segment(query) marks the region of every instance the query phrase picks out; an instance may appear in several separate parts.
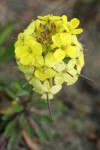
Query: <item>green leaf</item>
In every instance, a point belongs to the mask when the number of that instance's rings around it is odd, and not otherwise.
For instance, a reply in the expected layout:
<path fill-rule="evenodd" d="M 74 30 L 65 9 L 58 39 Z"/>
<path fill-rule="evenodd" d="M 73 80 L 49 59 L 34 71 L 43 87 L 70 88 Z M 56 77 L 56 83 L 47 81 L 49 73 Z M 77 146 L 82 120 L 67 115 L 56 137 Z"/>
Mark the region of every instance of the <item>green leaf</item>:
<path fill-rule="evenodd" d="M 18 92 L 16 96 L 19 97 L 29 95 L 29 92 L 24 90 L 23 90 L 19 92 Z"/>
<path fill-rule="evenodd" d="M 13 121 L 11 122 L 7 125 L 5 129 L 4 136 L 5 137 L 7 138 L 11 136 L 15 130 L 16 123 L 17 122 Z"/>
<path fill-rule="evenodd" d="M 11 24 L 7 25 L 7 26 L 4 30 L 0 35 L 0 45 L 3 44 L 3 43 L 12 32 L 14 28 L 14 24 Z"/>
<path fill-rule="evenodd" d="M 6 49 L 5 47 L 1 46 L 0 49 L 0 59 L 5 55 Z"/>
<path fill-rule="evenodd" d="M 14 150 L 17 146 L 20 140 L 21 136 L 20 137 L 20 132 L 16 131 L 18 132 L 13 132 L 12 136 L 10 138 L 7 146 L 7 150 Z"/>
<path fill-rule="evenodd" d="M 21 91 L 23 89 L 22 86 L 18 81 L 19 80 L 15 81 L 11 84 L 15 89 L 16 87 L 16 90 Z"/>
<path fill-rule="evenodd" d="M 28 123 L 27 122 L 26 131 L 27 133 L 31 139 L 33 139 L 35 135 L 33 131 L 33 130 L 32 126 Z"/>
<path fill-rule="evenodd" d="M 23 109 L 23 108 L 20 104 L 16 104 L 18 105 L 15 105 L 14 110 L 14 112 L 18 112 L 17 113 L 22 111 Z"/>
<path fill-rule="evenodd" d="M 6 62 L 7 61 L 13 58 L 14 58 L 14 44 L 15 43 L 11 42 L 7 45 L 6 44 L 5 52 L 3 49 L 4 52 L 3 53 L 5 53 L 1 56 L 3 57 L 0 57 L 0 63 Z M 2 49 L 0 50 L 1 51 Z M 1 52 L 0 53 L 1 53 L 3 52 Z"/>
<path fill-rule="evenodd" d="M 42 118 L 42 122 L 46 122 L 45 123 L 47 122 L 48 124 L 52 124 L 52 120 L 51 120 L 50 116 L 43 116 Z"/>
<path fill-rule="evenodd" d="M 40 99 L 37 103 L 40 108 L 42 109 L 47 108 L 47 102 L 42 99 L 43 100 Z"/>
<path fill-rule="evenodd" d="M 52 122 L 51 118 L 49 117 L 51 116 L 42 115 L 44 116 L 38 115 L 34 115 L 33 118 L 38 122 L 47 122 L 49 124 L 53 123 Z"/>
<path fill-rule="evenodd" d="M 48 143 L 49 142 L 49 138 L 47 133 L 46 133 L 44 129 L 43 131 L 43 129 L 38 127 L 38 126 L 33 127 L 35 128 L 35 131 L 42 142 L 43 140 L 44 143 Z"/>
<path fill-rule="evenodd" d="M 15 93 L 9 88 L 7 87 L 6 86 L 5 90 L 8 95 L 13 99 L 17 98 L 16 97 Z"/>
<path fill-rule="evenodd" d="M 19 120 L 20 126 L 23 127 L 21 128 L 26 127 L 27 122 L 26 121 L 25 117 L 22 115 L 21 114 Z"/>
<path fill-rule="evenodd" d="M 7 114 L 6 114 L 2 116 L 2 120 L 5 121 L 10 119 L 11 117 L 11 115 Z"/>

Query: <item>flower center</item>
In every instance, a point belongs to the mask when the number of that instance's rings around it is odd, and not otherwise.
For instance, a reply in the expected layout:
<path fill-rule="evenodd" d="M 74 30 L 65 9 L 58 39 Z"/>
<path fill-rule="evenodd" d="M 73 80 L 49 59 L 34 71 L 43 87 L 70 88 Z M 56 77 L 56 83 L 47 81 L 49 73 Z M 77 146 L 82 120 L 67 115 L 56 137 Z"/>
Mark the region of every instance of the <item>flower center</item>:
<path fill-rule="evenodd" d="M 31 53 L 32 53 L 32 52 L 31 48 L 28 48 L 28 52 Z"/>

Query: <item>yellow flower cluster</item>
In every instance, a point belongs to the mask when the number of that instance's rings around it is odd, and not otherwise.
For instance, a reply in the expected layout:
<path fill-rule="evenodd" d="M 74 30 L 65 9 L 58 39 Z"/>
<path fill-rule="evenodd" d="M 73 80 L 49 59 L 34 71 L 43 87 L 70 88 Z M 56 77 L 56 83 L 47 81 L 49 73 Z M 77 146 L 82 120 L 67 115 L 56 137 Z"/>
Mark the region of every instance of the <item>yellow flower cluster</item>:
<path fill-rule="evenodd" d="M 81 44 L 78 40 L 76 34 L 80 34 L 83 30 L 81 28 L 77 28 L 80 22 L 77 18 L 74 18 L 70 21 L 67 20 L 67 16 L 64 15 L 60 17 L 61 16 L 46 15 L 48 16 L 38 16 L 38 19 L 32 22 L 23 32 L 18 35 L 18 39 L 15 44 L 15 54 L 17 62 L 18 65 L 20 70 L 24 73 L 26 78 L 33 87 L 33 90 L 41 94 L 42 98 L 46 99 L 48 93 L 48 98 L 51 99 L 53 98 L 53 95 L 60 91 L 64 82 L 68 85 L 70 85 L 74 84 L 77 80 L 79 75 L 80 75 L 82 67 L 84 66 L 84 59 L 83 48 Z"/>

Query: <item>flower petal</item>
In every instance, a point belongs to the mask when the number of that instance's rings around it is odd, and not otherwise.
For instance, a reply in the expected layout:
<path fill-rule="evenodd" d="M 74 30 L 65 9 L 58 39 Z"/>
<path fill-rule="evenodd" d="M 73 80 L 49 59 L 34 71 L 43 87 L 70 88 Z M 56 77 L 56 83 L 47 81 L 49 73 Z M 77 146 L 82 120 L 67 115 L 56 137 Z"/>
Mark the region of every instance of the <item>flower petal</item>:
<path fill-rule="evenodd" d="M 68 16 L 64 15 L 62 17 L 63 24 L 67 25 L 67 17 Z"/>
<path fill-rule="evenodd" d="M 58 72 L 63 72 L 61 71 L 65 70 L 65 64 L 62 60 L 62 62 L 58 63 L 57 64 L 53 66 L 53 69 Z"/>
<path fill-rule="evenodd" d="M 67 68 L 69 70 L 74 68 L 76 64 L 76 59 L 71 59 L 66 66 L 66 70 Z"/>
<path fill-rule="evenodd" d="M 71 58 L 75 58 L 79 56 L 80 52 L 80 50 L 75 46 L 70 46 L 65 50 L 67 55 Z"/>
<path fill-rule="evenodd" d="M 67 84 L 67 85 L 71 85 L 75 83 L 78 79 L 78 76 L 73 77 L 70 81 L 69 79 L 69 82 Z"/>
<path fill-rule="evenodd" d="M 55 76 L 56 75 L 56 71 L 52 70 L 54 69 L 47 68 L 45 71 L 46 75 L 46 78 L 51 78 Z"/>
<path fill-rule="evenodd" d="M 53 95 L 57 93 L 62 89 L 62 85 L 54 85 L 50 90 L 50 91 Z"/>
<path fill-rule="evenodd" d="M 43 99 L 47 99 L 47 94 L 45 93 L 40 97 Z M 53 94 L 49 93 L 48 94 L 48 99 L 53 99 Z"/>
<path fill-rule="evenodd" d="M 56 63 L 57 65 L 57 62 L 54 57 L 54 54 L 49 52 L 45 57 L 45 65 L 49 67 L 53 67 Z"/>
<path fill-rule="evenodd" d="M 62 85 L 64 81 L 63 74 L 62 73 L 58 73 L 55 77 L 54 79 L 54 83 L 57 84 L 61 85 L 61 83 Z"/>
<path fill-rule="evenodd" d="M 80 23 L 80 22 L 77 18 L 73 18 L 70 22 L 70 24 L 73 29 L 77 28 Z"/>
<path fill-rule="evenodd" d="M 69 33 L 61 33 L 60 35 L 62 43 L 63 46 L 70 45 L 71 45 L 71 34 Z"/>
<path fill-rule="evenodd" d="M 26 46 L 20 46 L 16 48 L 15 51 L 16 57 L 20 58 L 23 57 L 28 54 L 28 47 Z"/>
<path fill-rule="evenodd" d="M 76 35 L 72 35 L 72 45 L 78 46 L 77 47 L 81 50 L 83 50 L 82 44 L 79 42 Z"/>
<path fill-rule="evenodd" d="M 31 62 L 33 58 L 33 55 L 29 54 L 25 55 L 25 56 L 20 58 L 20 62 L 24 65 L 29 65 Z"/>
<path fill-rule="evenodd" d="M 69 31 L 73 34 L 79 34 L 83 32 L 83 29 L 81 28 L 77 28 L 79 29 L 72 29 Z"/>
<path fill-rule="evenodd" d="M 60 62 L 64 59 L 65 55 L 65 51 L 64 51 L 61 49 L 57 49 L 54 53 L 54 58 L 59 62 Z"/>
<path fill-rule="evenodd" d="M 62 46 L 62 42 L 60 37 L 60 33 L 56 33 L 58 34 L 52 36 L 52 40 L 54 44 L 58 47 L 61 47 Z"/>
<path fill-rule="evenodd" d="M 37 55 L 39 56 L 35 56 L 33 62 L 34 66 L 39 67 L 45 66 L 44 65 L 44 59 L 42 55 Z"/>
<path fill-rule="evenodd" d="M 76 65 L 78 74 L 80 74 L 81 70 L 84 65 L 84 56 L 82 50 L 79 57 L 77 60 Z"/>
<path fill-rule="evenodd" d="M 73 76 L 73 77 L 77 75 L 77 73 L 76 69 L 72 68 L 74 69 L 67 70 L 67 72 Z"/>
<path fill-rule="evenodd" d="M 36 69 L 35 73 L 35 77 L 36 77 L 42 81 L 44 81 L 46 79 L 46 75 L 45 71 L 41 71 L 40 69 Z"/>

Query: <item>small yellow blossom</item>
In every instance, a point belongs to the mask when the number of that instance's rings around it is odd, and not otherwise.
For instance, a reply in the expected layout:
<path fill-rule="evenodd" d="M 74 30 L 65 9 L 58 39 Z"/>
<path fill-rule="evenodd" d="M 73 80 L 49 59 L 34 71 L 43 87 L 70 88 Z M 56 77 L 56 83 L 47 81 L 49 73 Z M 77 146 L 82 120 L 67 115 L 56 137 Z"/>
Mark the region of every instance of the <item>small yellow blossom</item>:
<path fill-rule="evenodd" d="M 61 48 L 65 47 L 65 48 L 71 44 L 71 34 L 69 33 L 57 33 L 56 35 L 52 36 L 53 43 L 58 47 Z"/>
<path fill-rule="evenodd" d="M 82 28 L 75 29 L 79 26 L 80 22 L 77 18 L 73 18 L 70 22 L 67 20 L 67 16 L 63 15 L 62 18 L 63 24 L 63 28 L 68 32 L 72 34 L 79 34 L 84 31 L 83 30 Z"/>
<path fill-rule="evenodd" d="M 42 68 L 40 69 L 36 69 L 35 73 L 35 77 L 36 77 L 42 81 L 46 80 L 45 79 L 54 77 L 56 74 L 56 73 L 53 69 L 49 68 Z"/>

